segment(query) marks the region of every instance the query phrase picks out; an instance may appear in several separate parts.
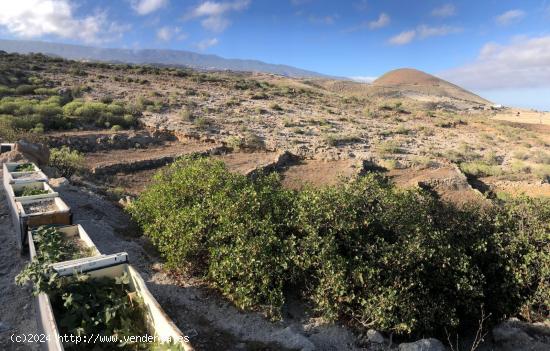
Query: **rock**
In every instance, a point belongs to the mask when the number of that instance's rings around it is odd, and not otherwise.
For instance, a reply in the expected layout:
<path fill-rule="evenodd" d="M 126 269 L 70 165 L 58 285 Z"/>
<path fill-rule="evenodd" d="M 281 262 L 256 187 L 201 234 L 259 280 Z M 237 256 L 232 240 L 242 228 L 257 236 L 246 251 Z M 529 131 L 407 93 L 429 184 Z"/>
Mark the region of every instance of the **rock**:
<path fill-rule="evenodd" d="M 0 164 L 7 162 L 29 161 L 31 161 L 26 158 L 26 156 L 21 153 L 21 152 L 13 150 L 13 151 L 2 153 L 0 156 Z"/>
<path fill-rule="evenodd" d="M 53 178 L 49 180 L 49 184 L 54 188 L 59 188 L 64 187 L 70 184 L 68 180 L 64 177 L 60 177 L 62 178 Z"/>
<path fill-rule="evenodd" d="M 445 347 L 439 340 L 432 338 L 427 339 L 423 339 L 410 343 L 404 343 L 400 344 L 398 350 L 401 351 L 446 351 Z"/>
<path fill-rule="evenodd" d="M 379 332 L 373 329 L 369 329 L 367 332 L 367 337 L 368 341 L 372 343 L 376 343 L 380 344 L 385 343 L 385 339 L 383 335 Z"/>
<path fill-rule="evenodd" d="M 0 333 L 2 333 L 10 330 L 11 328 L 6 324 L 2 322 L 0 322 Z"/>
<path fill-rule="evenodd" d="M 284 347 L 304 351 L 314 351 L 316 348 L 314 344 L 306 337 L 293 329 L 291 326 L 286 328 L 275 333 L 274 337 L 278 340 L 280 340 Z"/>
<path fill-rule="evenodd" d="M 492 332 L 493 338 L 495 342 L 503 344 L 512 342 L 519 343 L 524 343 L 529 342 L 533 340 L 523 329 L 522 331 L 521 325 L 512 321 L 506 321 L 493 328 Z"/>
<path fill-rule="evenodd" d="M 19 152 L 25 156 L 30 161 L 35 162 L 38 166 L 47 165 L 49 162 L 50 153 L 48 147 L 42 144 L 34 144 L 23 140 L 20 141 L 15 144 L 15 151 Z"/>

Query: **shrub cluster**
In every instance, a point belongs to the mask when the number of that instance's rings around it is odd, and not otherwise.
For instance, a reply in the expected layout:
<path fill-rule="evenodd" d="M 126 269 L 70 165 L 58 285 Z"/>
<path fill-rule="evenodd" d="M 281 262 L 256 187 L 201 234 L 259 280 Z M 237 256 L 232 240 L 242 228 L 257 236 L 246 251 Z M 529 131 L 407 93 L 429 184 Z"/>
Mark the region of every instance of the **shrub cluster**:
<path fill-rule="evenodd" d="M 5 97 L 0 100 L 0 120 L 7 124 L 13 129 L 30 130 L 40 132 L 51 129 L 64 129 L 71 128 L 81 125 L 94 125 L 100 127 L 110 127 L 117 125 L 126 128 L 131 127 L 136 125 L 137 119 L 134 115 L 129 113 L 121 103 L 113 103 L 107 104 L 99 102 L 86 102 L 79 100 L 75 100 L 66 104 L 61 96 L 52 96 L 47 99 L 42 100 L 17 97 Z"/>
<path fill-rule="evenodd" d="M 444 204 L 421 190 L 398 190 L 384 179 L 371 174 L 348 183 L 322 189 L 307 189 L 297 192 L 283 189 L 276 175 L 262 176 L 253 180 L 229 172 L 220 161 L 184 158 L 156 175 L 154 182 L 129 209 L 131 213 L 165 258 L 169 267 L 203 275 L 226 296 L 243 308 L 259 308 L 277 317 L 288 289 L 294 289 L 310 300 L 319 312 L 329 319 L 345 319 L 364 327 L 371 327 L 402 334 L 440 332 L 444 328 L 460 327 L 478 319 L 482 308 L 497 320 L 506 316 L 517 315 L 528 306 L 541 317 L 548 316 L 550 248 L 550 204 L 534 200 L 519 200 L 485 208 L 475 207 L 459 209 Z"/>
<path fill-rule="evenodd" d="M 153 183 L 128 209 L 165 258 L 169 268 L 201 274 L 238 306 L 247 309 L 261 309 L 277 317 L 289 291 L 299 292 L 326 318 L 347 320 L 360 327 L 380 329 L 401 334 L 442 332 L 443 328 L 460 328 L 480 319 L 481 307 L 496 320 L 530 311 L 530 318 L 548 318 L 550 263 L 550 203 L 537 200 L 522 199 L 487 207 L 468 207 L 459 209 L 443 204 L 423 190 L 398 190 L 383 178 L 370 174 L 347 183 L 321 189 L 285 190 L 275 174 L 252 179 L 230 173 L 219 160 L 184 158 L 157 174 Z"/>
<path fill-rule="evenodd" d="M 61 148 L 52 148 L 50 151 L 50 156 L 49 165 L 57 170 L 60 176 L 64 177 L 69 178 L 74 174 L 80 171 L 84 168 L 85 160 L 84 156 L 76 150 L 72 150 L 66 146 L 62 146 Z"/>

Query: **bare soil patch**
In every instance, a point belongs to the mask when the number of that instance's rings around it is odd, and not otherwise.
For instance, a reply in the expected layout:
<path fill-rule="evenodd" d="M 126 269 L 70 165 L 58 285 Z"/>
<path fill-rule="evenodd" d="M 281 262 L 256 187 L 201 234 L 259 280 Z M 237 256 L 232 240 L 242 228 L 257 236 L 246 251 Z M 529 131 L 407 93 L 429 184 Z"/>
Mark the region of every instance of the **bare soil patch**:
<path fill-rule="evenodd" d="M 347 160 L 326 161 L 320 160 L 304 160 L 298 161 L 294 164 L 288 166 L 281 172 L 282 176 L 282 182 L 285 187 L 292 189 L 299 189 L 307 185 L 318 187 L 326 185 L 333 185 L 339 182 L 342 178 L 351 177 L 357 175 L 362 170 L 361 162 L 352 158 Z"/>
<path fill-rule="evenodd" d="M 550 112 L 543 112 L 528 110 L 512 108 L 496 114 L 492 119 L 511 122 L 516 123 L 529 124 L 533 124 L 550 125 Z"/>
<path fill-rule="evenodd" d="M 532 197 L 550 197 L 550 184 L 546 183 L 535 183 L 524 181 L 512 181 L 500 180 L 495 177 L 486 177 L 479 179 L 484 183 L 490 188 L 492 192 L 497 193 L 502 193 L 513 196 L 520 196 L 524 195 Z"/>
<path fill-rule="evenodd" d="M 120 163 L 129 163 L 137 161 L 151 160 L 163 157 L 171 156 L 175 157 L 196 152 L 201 152 L 212 148 L 216 145 L 205 143 L 191 142 L 185 143 L 176 141 L 172 142 L 167 142 L 161 146 L 144 149 L 131 149 L 127 150 L 121 149 L 90 153 L 86 153 L 86 163 L 89 169 Z"/>
<path fill-rule="evenodd" d="M 218 159 L 224 162 L 229 170 L 229 171 L 242 174 L 247 174 L 252 171 L 258 168 L 273 162 L 277 161 L 277 153 L 271 152 L 254 152 L 250 153 L 244 152 L 239 152 L 235 153 L 230 153 L 222 155 L 212 156 L 216 159 Z"/>

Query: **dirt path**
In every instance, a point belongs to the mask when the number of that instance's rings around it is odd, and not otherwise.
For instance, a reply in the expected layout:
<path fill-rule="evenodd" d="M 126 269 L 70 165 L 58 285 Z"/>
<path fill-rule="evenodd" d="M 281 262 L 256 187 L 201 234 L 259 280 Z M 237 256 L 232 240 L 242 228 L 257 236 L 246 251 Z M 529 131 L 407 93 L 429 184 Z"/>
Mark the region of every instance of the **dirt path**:
<path fill-rule="evenodd" d="M 302 312 L 303 308 L 288 307 L 285 319 L 281 322 L 273 323 L 254 313 L 242 313 L 216 293 L 208 289 L 199 281 L 188 281 L 177 283 L 160 269 L 160 259 L 145 239 L 135 237 L 135 233 L 129 225 L 128 217 L 120 208 L 91 192 L 72 186 L 68 186 L 58 190 L 63 199 L 73 210 L 75 223 L 81 223 L 101 252 L 106 254 L 125 251 L 129 254 L 131 262 L 142 275 L 152 293 L 181 330 L 185 332 L 194 330 L 198 333 L 191 341 L 196 350 L 253 350 L 257 351 L 312 350 L 358 350 L 354 345 L 355 337 L 345 328 L 321 324 L 306 313 Z"/>
<path fill-rule="evenodd" d="M 16 246 L 15 231 L 13 227 L 8 209 L 3 187 L 0 187 L 0 298 L 0 350 L 37 350 L 37 344 L 19 344 L 13 343 L 10 339 L 11 335 L 32 334 L 36 333 L 37 327 L 36 323 L 35 304 L 35 300 L 31 293 L 30 287 L 22 287 L 16 286 L 14 281 L 15 277 L 22 269 L 27 261 L 27 258 L 20 255 Z"/>

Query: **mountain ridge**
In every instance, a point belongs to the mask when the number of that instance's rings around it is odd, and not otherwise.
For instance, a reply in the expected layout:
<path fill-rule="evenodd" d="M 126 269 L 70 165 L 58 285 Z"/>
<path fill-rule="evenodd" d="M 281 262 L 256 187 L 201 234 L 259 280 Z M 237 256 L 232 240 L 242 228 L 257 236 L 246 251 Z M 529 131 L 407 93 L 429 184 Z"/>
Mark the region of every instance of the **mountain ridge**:
<path fill-rule="evenodd" d="M 232 59 L 210 54 L 202 54 L 190 51 L 165 49 L 137 49 L 105 48 L 41 41 L 14 40 L 0 39 L 0 50 L 22 54 L 37 53 L 77 60 L 86 60 L 110 62 L 122 62 L 134 64 L 152 64 L 182 66 L 198 69 L 213 70 L 223 70 L 270 73 L 297 78 L 318 77 L 331 78 L 331 76 L 287 65 L 267 63 L 259 60 Z"/>

